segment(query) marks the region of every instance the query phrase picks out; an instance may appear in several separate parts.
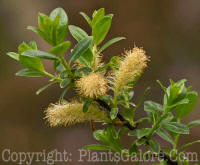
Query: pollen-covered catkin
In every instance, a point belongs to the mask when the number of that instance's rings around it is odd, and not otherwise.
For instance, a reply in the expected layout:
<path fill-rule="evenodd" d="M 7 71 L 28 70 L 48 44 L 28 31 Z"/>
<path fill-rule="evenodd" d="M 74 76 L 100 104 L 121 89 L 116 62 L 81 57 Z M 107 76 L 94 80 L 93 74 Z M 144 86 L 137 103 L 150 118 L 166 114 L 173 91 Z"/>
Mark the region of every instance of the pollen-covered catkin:
<path fill-rule="evenodd" d="M 50 106 L 45 112 L 46 115 L 45 118 L 49 122 L 50 126 L 54 127 L 59 126 L 70 126 L 78 123 L 82 123 L 87 122 L 91 120 L 98 121 L 106 121 L 107 119 L 107 117 L 105 111 L 100 111 L 97 105 L 91 105 L 88 110 L 88 111 L 84 113 L 82 109 L 83 107 L 83 103 L 80 103 L 76 102 L 74 103 L 67 103 L 62 105 L 56 104 L 51 104 Z"/>
<path fill-rule="evenodd" d="M 127 85 L 128 83 L 133 81 L 137 79 L 136 78 L 142 74 L 144 70 L 147 66 L 147 61 L 149 60 L 145 53 L 145 51 L 141 48 L 136 47 L 131 50 L 125 52 L 125 54 L 124 58 L 121 62 L 118 70 L 115 71 L 113 75 L 113 87 L 115 92 L 120 91 L 121 91 L 123 87 L 127 87 Z"/>
<path fill-rule="evenodd" d="M 93 98 L 97 98 L 106 94 L 107 90 L 107 82 L 105 78 L 99 73 L 91 73 L 88 75 L 84 76 L 81 78 L 76 82 L 76 86 L 80 94 L 86 97 Z"/>

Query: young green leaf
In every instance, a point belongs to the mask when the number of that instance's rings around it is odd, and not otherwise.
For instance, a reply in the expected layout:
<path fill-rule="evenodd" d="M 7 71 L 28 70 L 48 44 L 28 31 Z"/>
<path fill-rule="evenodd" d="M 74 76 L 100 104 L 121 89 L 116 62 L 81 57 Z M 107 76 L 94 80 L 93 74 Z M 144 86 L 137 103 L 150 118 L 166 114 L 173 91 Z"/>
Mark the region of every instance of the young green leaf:
<path fill-rule="evenodd" d="M 71 63 L 77 59 L 85 53 L 88 49 L 92 42 L 92 37 L 90 36 L 88 37 L 87 37 L 80 41 L 74 48 L 71 53 L 69 62 Z"/>
<path fill-rule="evenodd" d="M 133 121 L 134 114 L 135 114 L 133 109 L 125 108 L 123 111 L 124 118 L 132 124 L 134 124 Z"/>
<path fill-rule="evenodd" d="M 155 141 L 157 140 L 152 139 L 148 141 L 150 142 L 149 143 L 153 152 L 158 153 L 160 153 L 160 145 Z"/>
<path fill-rule="evenodd" d="M 61 95 L 59 99 L 59 104 L 62 104 L 63 100 L 64 97 L 68 89 L 69 88 L 65 88 Z"/>
<path fill-rule="evenodd" d="M 194 141 L 181 146 L 181 147 L 178 148 L 178 150 L 183 150 L 183 149 L 191 146 L 195 144 L 200 143 L 200 140 L 196 140 L 198 141 Z"/>
<path fill-rule="evenodd" d="M 46 15 L 42 13 L 39 13 L 38 16 L 38 25 L 41 31 L 42 31 L 49 35 L 50 33 L 52 22 L 50 18 Z"/>
<path fill-rule="evenodd" d="M 71 44 L 69 41 L 64 41 L 66 42 L 63 42 L 54 47 L 49 50 L 49 52 L 58 56 L 60 56 L 68 50 Z"/>
<path fill-rule="evenodd" d="M 111 45 L 121 40 L 125 39 L 125 37 L 119 37 L 112 39 L 102 46 L 98 53 L 99 53 L 99 54 Z"/>
<path fill-rule="evenodd" d="M 137 130 L 132 130 L 134 131 L 130 131 L 128 134 L 128 136 L 137 136 Z"/>
<path fill-rule="evenodd" d="M 163 124 L 163 127 L 172 132 L 180 134 L 189 134 L 189 128 L 185 125 L 180 123 L 174 122 L 168 122 L 170 123 Z"/>
<path fill-rule="evenodd" d="M 94 42 L 95 45 L 98 45 L 103 41 L 107 34 L 111 26 L 112 18 L 111 18 L 107 16 L 105 16 L 105 17 L 96 23 L 92 30 L 92 35 L 94 38 L 93 42 Z"/>
<path fill-rule="evenodd" d="M 52 85 L 56 83 L 54 82 L 52 82 L 48 84 L 37 90 L 36 93 L 38 95 Z"/>
<path fill-rule="evenodd" d="M 42 62 L 40 58 L 33 57 L 29 57 L 21 55 L 20 54 L 19 61 L 20 59 L 20 64 L 25 67 L 31 70 L 40 72 L 44 72 L 44 67 Z"/>
<path fill-rule="evenodd" d="M 117 116 L 118 112 L 118 108 L 112 108 L 110 114 L 111 119 L 114 120 Z"/>
<path fill-rule="evenodd" d="M 24 43 L 26 42 L 22 42 L 18 47 L 18 54 L 20 54 L 20 55 L 24 52 L 28 50 L 34 49 L 30 46 L 31 45 Z"/>
<path fill-rule="evenodd" d="M 38 28 L 32 26 L 28 26 L 27 29 L 32 31 L 36 33 L 40 36 L 48 43 L 52 45 L 53 45 L 53 43 L 49 37 L 46 33 L 42 31 Z"/>
<path fill-rule="evenodd" d="M 155 111 L 163 112 L 163 108 L 162 105 L 159 104 L 152 101 L 145 101 L 144 104 L 144 110 L 147 112 L 157 112 Z"/>
<path fill-rule="evenodd" d="M 172 138 L 164 129 L 160 128 L 156 130 L 156 133 L 163 139 L 167 141 L 172 144 L 174 144 L 174 142 Z"/>
<path fill-rule="evenodd" d="M 105 14 L 105 10 L 106 9 L 102 8 L 100 9 L 94 13 L 92 21 L 92 27 L 94 27 L 98 21 L 99 22 L 103 17 L 104 19 Z"/>
<path fill-rule="evenodd" d="M 138 152 L 138 148 L 136 144 L 134 142 L 129 149 L 129 153 L 130 155 L 134 153 L 134 154 Z"/>
<path fill-rule="evenodd" d="M 14 52 L 8 52 L 7 55 L 16 60 L 19 61 L 19 54 L 18 54 Z"/>
<path fill-rule="evenodd" d="M 93 60 L 93 54 L 91 50 L 90 49 L 89 47 L 88 49 L 83 55 L 78 58 L 79 61 L 84 65 L 88 67 L 91 67 Z"/>
<path fill-rule="evenodd" d="M 137 136 L 139 139 L 147 135 L 148 135 L 151 130 L 151 128 L 141 128 L 143 129 L 138 129 L 137 132 Z"/>
<path fill-rule="evenodd" d="M 83 39 L 89 36 L 88 35 L 84 30 L 83 30 L 79 27 L 73 25 L 69 25 L 69 30 L 73 37 L 79 42 Z"/>
<path fill-rule="evenodd" d="M 176 111 L 176 113 L 179 119 L 182 119 L 186 117 L 194 108 L 196 104 L 198 99 L 198 95 L 197 92 L 189 92 L 186 96 L 186 97 L 189 101 L 189 103 L 187 104 L 185 104 L 177 106 Z"/>
<path fill-rule="evenodd" d="M 196 120 L 194 121 L 193 121 L 187 124 L 188 127 L 190 128 L 200 125 L 200 120 Z"/>
<path fill-rule="evenodd" d="M 68 17 L 65 11 L 61 8 L 57 8 L 53 10 L 50 14 L 50 18 L 53 22 L 58 16 L 59 14 L 59 22 L 57 27 L 56 28 L 56 45 L 60 44 L 60 43 L 64 42 L 65 39 L 67 34 L 68 26 Z"/>
<path fill-rule="evenodd" d="M 93 145 L 88 145 L 83 147 L 84 149 L 95 150 L 110 150 L 112 149 L 108 146 L 95 144 L 91 144 Z"/>
<path fill-rule="evenodd" d="M 67 87 L 71 82 L 71 79 L 69 78 L 64 79 L 60 84 L 60 87 L 63 88 Z"/>
<path fill-rule="evenodd" d="M 145 118 L 141 118 L 135 122 L 135 124 L 146 123 L 148 123 L 152 120 L 148 117 L 143 117 Z"/>
<path fill-rule="evenodd" d="M 23 56 L 31 57 L 35 57 L 45 59 L 54 60 L 58 60 L 58 57 L 57 57 L 50 53 L 42 51 L 36 50 L 28 50 L 22 53 Z"/>
<path fill-rule="evenodd" d="M 89 108 L 92 103 L 92 101 L 91 100 L 87 100 L 84 104 L 83 107 L 83 111 L 84 113 L 88 111 Z"/>
<path fill-rule="evenodd" d="M 97 130 L 93 132 L 93 135 L 95 139 L 102 142 L 106 144 L 109 144 L 109 140 L 107 136 L 106 135 L 106 131 L 104 130 Z"/>
<path fill-rule="evenodd" d="M 29 69 L 25 69 L 18 71 L 16 74 L 16 76 L 32 77 L 41 77 L 45 75 L 41 72 L 34 71 Z"/>
<path fill-rule="evenodd" d="M 84 18 L 91 27 L 92 22 L 88 15 L 83 12 L 80 12 L 80 13 Z"/>

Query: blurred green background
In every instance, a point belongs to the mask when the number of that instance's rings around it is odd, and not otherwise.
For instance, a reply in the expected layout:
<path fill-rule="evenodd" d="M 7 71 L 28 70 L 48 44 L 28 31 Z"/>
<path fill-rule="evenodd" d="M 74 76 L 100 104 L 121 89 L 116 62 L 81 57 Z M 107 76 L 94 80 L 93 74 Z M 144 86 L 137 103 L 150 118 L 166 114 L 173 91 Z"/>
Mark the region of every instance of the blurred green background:
<path fill-rule="evenodd" d="M 135 89 L 135 100 L 136 102 L 146 87 L 151 86 L 151 90 L 146 99 L 150 99 L 161 103 L 162 92 L 155 80 L 160 79 L 166 86 L 170 77 L 175 81 L 185 77 L 196 91 L 200 93 L 200 24 L 200 0 L 187 0 L 189 1 L 177 0 L 172 1 L 164 0 L 63 0 L 0 0 L 0 151 L 6 148 L 16 151 L 37 152 L 44 149 L 48 151 L 55 149 L 62 151 L 65 149 L 73 154 L 73 161 L 68 164 L 76 164 L 79 158 L 78 151 L 82 146 L 96 142 L 93 138 L 88 124 L 67 128 L 49 128 L 48 124 L 43 120 L 44 116 L 43 110 L 50 104 L 57 101 L 61 91 L 58 86 L 53 86 L 38 96 L 34 92 L 46 83 L 48 79 L 16 77 L 14 74 L 22 68 L 17 62 L 6 56 L 6 52 L 11 51 L 16 51 L 19 44 L 23 41 L 27 41 L 35 40 L 39 46 L 39 50 L 48 50 L 49 46 L 38 36 L 25 28 L 29 25 L 37 26 L 37 15 L 39 11 L 48 14 L 53 9 L 57 7 L 61 7 L 65 9 L 69 17 L 69 24 L 77 25 L 89 32 L 90 32 L 86 22 L 78 12 L 83 11 L 90 15 L 96 9 L 104 7 L 107 13 L 115 13 L 111 29 L 106 40 L 119 36 L 125 36 L 127 39 L 118 43 L 107 49 L 104 53 L 104 58 L 107 62 L 112 56 L 120 54 L 126 49 L 132 48 L 134 44 L 144 48 L 151 59 L 149 66 L 144 75 L 140 80 Z M 195 140 L 200 138 L 199 126 L 192 129 L 191 134 L 181 137 L 181 144 Z M 200 118 L 200 113 L 199 109 L 200 101 L 196 108 L 185 121 L 186 123 L 194 119 Z M 200 144 L 191 147 L 189 150 L 199 152 Z M 144 116 L 143 106 L 139 109 L 137 117 Z M 51 63 L 45 62 L 47 70 L 51 68 Z M 126 139 L 125 147 L 131 142 L 131 139 Z M 76 43 L 69 34 L 68 39 Z M 68 92 L 66 99 L 73 94 Z M 2 161 L 0 157 L 0 164 L 4 164 Z M 84 164 L 91 164 L 86 162 Z"/>

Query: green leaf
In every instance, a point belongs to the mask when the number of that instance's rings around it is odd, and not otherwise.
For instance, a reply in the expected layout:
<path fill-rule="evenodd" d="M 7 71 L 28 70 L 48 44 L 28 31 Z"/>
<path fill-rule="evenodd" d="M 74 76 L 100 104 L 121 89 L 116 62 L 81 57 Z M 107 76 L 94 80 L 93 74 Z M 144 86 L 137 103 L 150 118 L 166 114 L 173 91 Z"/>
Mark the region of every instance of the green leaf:
<path fill-rule="evenodd" d="M 167 89 L 162 83 L 160 80 L 156 80 L 156 81 L 161 87 L 164 92 L 166 92 L 166 88 Z"/>
<path fill-rule="evenodd" d="M 44 32 L 42 31 L 38 28 L 32 26 L 28 26 L 27 29 L 32 31 L 36 33 L 40 36 L 47 42 L 52 45 L 53 45 L 53 43 L 50 39 L 48 35 Z"/>
<path fill-rule="evenodd" d="M 14 52 L 8 52 L 7 55 L 16 60 L 19 61 L 19 54 L 18 54 Z"/>
<path fill-rule="evenodd" d="M 125 108 L 123 111 L 124 118 L 132 124 L 133 124 L 133 120 L 134 114 L 135 114 L 133 109 Z"/>
<path fill-rule="evenodd" d="M 92 42 L 92 37 L 88 36 L 90 37 L 87 37 L 80 41 L 74 48 L 71 53 L 69 62 L 71 63 L 77 59 L 85 53 L 88 49 Z"/>
<path fill-rule="evenodd" d="M 89 36 L 88 35 L 84 30 L 83 30 L 79 27 L 73 25 L 69 25 L 69 30 L 73 37 L 79 42 L 83 39 Z"/>
<path fill-rule="evenodd" d="M 37 45 L 35 41 L 31 41 L 30 43 L 29 41 L 29 45 L 32 49 L 37 50 Z"/>
<path fill-rule="evenodd" d="M 182 150 L 195 144 L 200 143 L 200 140 L 196 140 L 198 141 L 194 141 L 181 146 L 181 147 L 178 148 L 178 150 Z"/>
<path fill-rule="evenodd" d="M 71 44 L 69 41 L 64 41 L 66 42 L 63 42 L 50 49 L 49 52 L 58 56 L 60 56 L 68 50 Z"/>
<path fill-rule="evenodd" d="M 106 131 L 104 130 L 97 130 L 93 132 L 93 135 L 95 139 L 102 142 L 106 144 L 109 144 L 110 143 L 109 139 L 106 134 Z"/>
<path fill-rule="evenodd" d="M 82 74 L 83 73 L 85 75 L 89 75 L 90 73 L 91 71 L 92 73 L 92 69 L 88 67 L 84 67 L 77 70 L 77 71 Z"/>
<path fill-rule="evenodd" d="M 182 119 L 186 117 L 194 108 L 196 104 L 198 99 L 198 95 L 197 92 L 189 92 L 186 96 L 186 97 L 189 101 L 189 103 L 187 104 L 185 104 L 177 106 L 176 111 L 176 113 L 179 119 Z"/>
<path fill-rule="evenodd" d="M 63 88 L 67 87 L 71 82 L 71 79 L 69 78 L 64 79 L 60 84 L 60 87 Z"/>
<path fill-rule="evenodd" d="M 84 18 L 91 27 L 92 22 L 88 15 L 83 12 L 80 12 L 80 13 Z"/>
<path fill-rule="evenodd" d="M 112 108 L 110 114 L 111 119 L 114 120 L 117 116 L 118 112 L 118 108 Z"/>
<path fill-rule="evenodd" d="M 172 132 L 180 134 L 189 134 L 189 128 L 185 125 L 180 123 L 174 122 L 168 122 L 170 123 L 163 124 L 163 127 Z"/>
<path fill-rule="evenodd" d="M 36 93 L 38 95 L 52 85 L 56 83 L 54 82 L 52 82 L 48 84 L 37 90 Z"/>
<path fill-rule="evenodd" d="M 102 46 L 98 53 L 99 53 L 99 54 L 111 45 L 121 40 L 125 39 L 125 37 L 119 37 L 112 39 Z"/>
<path fill-rule="evenodd" d="M 134 142 L 129 149 L 129 153 L 130 155 L 134 153 L 134 154 L 138 152 L 138 148 L 136 144 Z"/>
<path fill-rule="evenodd" d="M 134 131 L 130 131 L 128 134 L 128 136 L 137 136 L 137 130 L 132 130 Z"/>
<path fill-rule="evenodd" d="M 59 104 L 62 104 L 63 100 L 64 97 L 68 89 L 69 88 L 65 88 L 61 95 L 59 99 Z"/>
<path fill-rule="evenodd" d="M 158 111 L 163 112 L 163 108 L 162 105 L 159 104 L 152 101 L 145 101 L 144 104 L 144 110 L 147 112 L 154 112 Z"/>
<path fill-rule="evenodd" d="M 160 153 L 160 145 L 155 141 L 157 140 L 152 139 L 148 141 L 150 142 L 149 143 L 153 152 L 158 153 Z"/>
<path fill-rule="evenodd" d="M 105 14 L 105 10 L 106 9 L 102 8 L 100 9 L 94 13 L 92 21 L 92 27 L 94 27 L 98 21 L 99 22 L 103 17 L 104 19 Z"/>
<path fill-rule="evenodd" d="M 110 150 L 112 149 L 108 146 L 95 144 L 91 144 L 93 145 L 88 145 L 83 147 L 84 149 L 95 150 Z"/>
<path fill-rule="evenodd" d="M 185 84 L 186 80 L 184 79 L 180 80 L 178 82 L 174 82 L 173 80 L 170 80 L 170 85 L 166 90 L 164 97 L 164 106 L 170 106 L 174 105 L 178 102 L 179 102 L 184 99 L 187 93 L 187 87 L 186 89 Z M 174 108 L 174 107 L 175 106 L 171 107 L 172 108 L 167 110 L 169 111 Z"/>
<path fill-rule="evenodd" d="M 135 124 L 144 123 L 148 123 L 152 120 L 148 117 L 143 117 L 145 118 L 141 118 L 135 122 Z"/>
<path fill-rule="evenodd" d="M 48 16 L 42 13 L 39 13 L 38 16 L 38 25 L 41 30 L 42 31 L 46 33 L 47 34 L 49 34 L 51 29 L 52 22 Z"/>
<path fill-rule="evenodd" d="M 84 113 L 88 111 L 89 108 L 92 103 L 92 101 L 91 100 L 87 100 L 84 104 L 83 107 L 83 111 Z"/>
<path fill-rule="evenodd" d="M 184 158 L 184 160 L 181 165 L 189 165 L 189 160 L 188 162 L 187 158 Z"/>
<path fill-rule="evenodd" d="M 20 59 L 20 64 L 25 67 L 30 69 L 31 70 L 40 72 L 44 72 L 44 67 L 42 62 L 41 59 L 33 57 L 29 57 L 21 55 L 20 54 L 19 61 Z"/>
<path fill-rule="evenodd" d="M 139 139 L 149 134 L 151 130 L 151 128 L 143 128 L 138 130 L 137 131 L 137 136 Z"/>
<path fill-rule="evenodd" d="M 134 109 L 135 112 L 140 106 L 143 102 L 146 96 L 150 89 L 150 87 L 147 87 L 140 98 Z"/>
<path fill-rule="evenodd" d="M 16 76 L 32 77 L 40 77 L 44 76 L 44 74 L 40 72 L 29 70 L 31 69 L 25 69 L 18 71 L 16 74 Z"/>
<path fill-rule="evenodd" d="M 50 18 L 52 21 L 56 21 L 55 20 L 58 16 L 59 14 L 59 22 L 57 27 L 56 28 L 56 45 L 61 43 L 64 42 L 65 39 L 67 34 L 68 26 L 68 17 L 65 11 L 61 8 L 57 8 L 53 10 L 50 14 Z"/>
<path fill-rule="evenodd" d="M 107 16 L 105 16 L 105 17 L 98 22 L 97 22 L 93 28 L 92 33 L 93 38 L 94 36 L 94 41 L 93 39 L 94 44 L 98 45 L 103 41 L 107 34 L 111 26 L 112 18 L 111 18 Z"/>
<path fill-rule="evenodd" d="M 28 50 L 34 49 L 32 47 L 24 42 L 22 43 L 18 46 L 18 54 L 20 54 L 20 55 L 24 52 Z"/>
<path fill-rule="evenodd" d="M 160 128 L 156 130 L 156 133 L 163 139 L 167 141 L 172 144 L 174 144 L 174 142 L 172 138 L 164 129 Z"/>
<path fill-rule="evenodd" d="M 200 125 L 200 120 L 196 120 L 194 121 L 193 121 L 187 124 L 188 127 L 190 128 Z"/>
<path fill-rule="evenodd" d="M 58 57 L 57 57 L 50 53 L 42 51 L 36 50 L 28 50 L 22 53 L 23 56 L 31 57 L 34 57 L 46 59 L 53 60 L 58 60 Z"/>
<path fill-rule="evenodd" d="M 91 50 L 90 49 L 89 47 L 88 49 L 83 55 L 78 58 L 79 61 L 86 66 L 91 67 L 93 60 L 93 54 Z"/>

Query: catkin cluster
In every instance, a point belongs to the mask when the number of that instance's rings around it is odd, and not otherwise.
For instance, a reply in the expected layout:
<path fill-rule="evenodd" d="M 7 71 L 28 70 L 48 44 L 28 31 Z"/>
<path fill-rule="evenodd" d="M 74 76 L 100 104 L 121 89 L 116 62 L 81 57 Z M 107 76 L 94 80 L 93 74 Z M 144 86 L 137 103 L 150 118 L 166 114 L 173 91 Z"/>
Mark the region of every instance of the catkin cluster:
<path fill-rule="evenodd" d="M 80 95 L 82 95 L 86 97 L 93 98 L 97 98 L 106 94 L 107 90 L 107 83 L 106 79 L 102 74 L 98 73 L 91 73 L 88 75 L 84 76 L 81 78 L 76 82 L 76 86 L 78 90 Z"/>
<path fill-rule="evenodd" d="M 60 126 L 69 126 L 74 124 L 79 123 L 87 122 L 91 120 L 98 121 L 108 121 L 107 115 L 104 111 L 100 111 L 98 106 L 94 104 L 90 106 L 86 113 L 83 112 L 83 103 L 76 102 L 72 103 L 66 103 L 62 105 L 58 104 L 52 104 L 46 111 L 46 118 L 49 123 L 51 127 Z M 115 95 L 118 95 L 124 88 L 129 87 L 127 84 L 136 80 L 138 76 L 142 74 L 144 70 L 147 66 L 148 57 L 146 55 L 144 50 L 140 48 L 136 47 L 131 50 L 125 52 L 123 59 L 119 63 L 119 67 L 113 73 L 111 77 L 110 82 L 114 91 Z M 95 99 L 105 95 L 107 92 L 107 79 L 102 72 L 98 72 L 96 73 L 92 72 L 87 75 L 82 76 L 80 79 L 75 82 L 75 87 L 78 91 L 81 96 L 92 99 Z"/>
<path fill-rule="evenodd" d="M 77 102 L 73 103 L 67 103 L 62 105 L 58 104 L 53 104 L 45 111 L 46 115 L 46 117 L 45 117 L 49 123 L 51 127 L 62 126 L 70 126 L 78 123 L 82 123 L 87 122 L 91 120 L 105 122 L 103 121 L 107 121 L 107 117 L 105 112 L 99 110 L 98 106 L 94 105 L 91 105 L 88 110 L 88 111 L 84 113 L 83 110 L 83 103 L 80 103 Z"/>
<path fill-rule="evenodd" d="M 147 67 L 147 61 L 149 60 L 145 53 L 145 51 L 141 48 L 136 47 L 131 50 L 127 51 L 125 51 L 125 54 L 119 66 L 119 69 L 114 71 L 113 75 L 112 73 L 111 81 L 112 87 L 115 93 L 119 93 L 123 88 L 128 87 L 128 83 L 133 82 L 137 79 L 137 77 L 141 75 L 146 67 Z"/>

